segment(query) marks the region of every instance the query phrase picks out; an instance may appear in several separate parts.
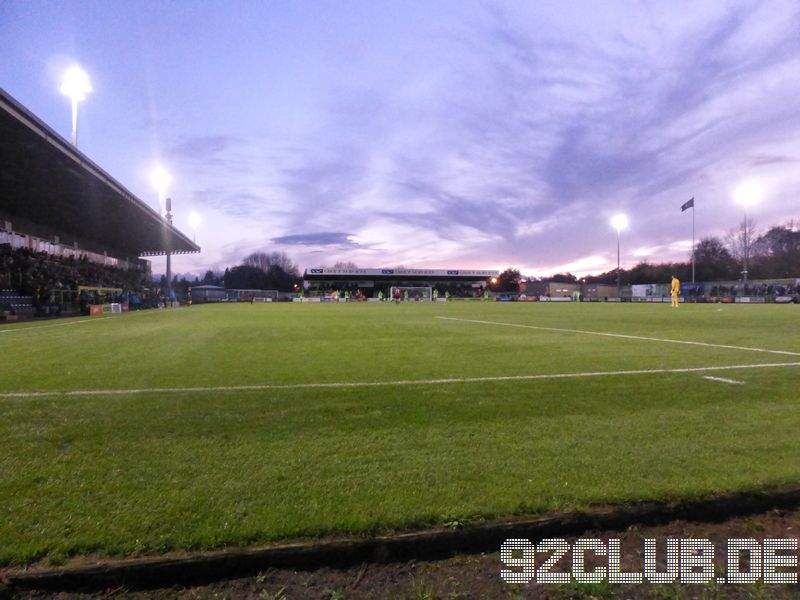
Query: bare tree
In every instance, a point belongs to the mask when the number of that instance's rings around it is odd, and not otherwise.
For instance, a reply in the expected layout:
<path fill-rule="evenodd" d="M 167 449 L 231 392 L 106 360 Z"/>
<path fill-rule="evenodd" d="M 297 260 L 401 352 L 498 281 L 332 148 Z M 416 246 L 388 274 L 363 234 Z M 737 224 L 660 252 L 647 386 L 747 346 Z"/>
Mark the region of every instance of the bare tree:
<path fill-rule="evenodd" d="M 247 256 L 243 261 L 244 265 L 257 268 L 265 272 L 268 270 L 272 263 L 269 253 L 263 252 L 255 252 Z"/>
<path fill-rule="evenodd" d="M 747 272 L 752 261 L 753 255 L 753 246 L 758 237 L 758 231 L 753 220 L 748 218 L 744 218 L 737 228 L 732 229 L 725 235 L 725 243 L 732 257 L 744 267 L 742 271 L 745 281 L 747 278 Z"/>
<path fill-rule="evenodd" d="M 242 265 L 258 268 L 265 273 L 268 273 L 272 267 L 278 267 L 284 272 L 290 275 L 299 275 L 299 270 L 296 264 L 292 261 L 288 255 L 282 252 L 274 252 L 270 253 L 262 252 L 255 252 L 245 258 Z"/>
<path fill-rule="evenodd" d="M 359 269 L 359 268 L 354 262 L 350 261 L 338 261 L 333 265 L 332 269 L 351 271 Z"/>

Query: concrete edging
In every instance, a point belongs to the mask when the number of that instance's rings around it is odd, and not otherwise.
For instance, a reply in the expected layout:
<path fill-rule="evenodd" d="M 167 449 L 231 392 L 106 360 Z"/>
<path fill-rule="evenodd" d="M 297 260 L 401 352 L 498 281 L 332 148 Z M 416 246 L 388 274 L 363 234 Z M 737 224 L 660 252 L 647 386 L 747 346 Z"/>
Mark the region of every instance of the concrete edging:
<path fill-rule="evenodd" d="M 462 554 L 499 551 L 502 541 L 511 538 L 541 539 L 547 537 L 565 537 L 591 530 L 620 530 L 635 524 L 656 525 L 678 520 L 717 522 L 744 515 L 800 506 L 800 485 L 785 488 L 720 495 L 696 500 L 665 503 L 648 502 L 502 522 L 457 529 L 441 529 L 363 539 L 335 539 L 329 541 L 215 551 L 175 558 L 153 557 L 102 562 L 94 565 L 35 570 L 6 571 L 4 577 L 5 591 L 0 585 L 0 596 L 20 591 L 40 590 L 55 591 L 94 591 L 123 587 L 127 589 L 151 589 L 163 587 L 201 585 L 221 580 L 251 576 L 271 568 L 313 570 L 324 567 L 343 568 L 370 562 L 386 563 L 412 560 L 439 560 Z"/>

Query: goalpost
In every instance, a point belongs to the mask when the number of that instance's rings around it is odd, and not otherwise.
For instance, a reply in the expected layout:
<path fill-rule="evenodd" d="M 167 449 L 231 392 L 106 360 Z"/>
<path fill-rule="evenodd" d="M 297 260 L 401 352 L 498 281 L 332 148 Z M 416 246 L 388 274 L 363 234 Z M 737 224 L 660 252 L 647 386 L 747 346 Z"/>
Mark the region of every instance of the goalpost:
<path fill-rule="evenodd" d="M 259 290 L 254 293 L 252 298 L 253 302 L 276 302 L 278 299 L 278 290 Z"/>
<path fill-rule="evenodd" d="M 391 286 L 388 300 L 394 300 L 395 294 L 395 290 L 399 290 L 401 302 L 406 300 L 410 301 L 432 301 L 432 287 L 397 286 Z"/>

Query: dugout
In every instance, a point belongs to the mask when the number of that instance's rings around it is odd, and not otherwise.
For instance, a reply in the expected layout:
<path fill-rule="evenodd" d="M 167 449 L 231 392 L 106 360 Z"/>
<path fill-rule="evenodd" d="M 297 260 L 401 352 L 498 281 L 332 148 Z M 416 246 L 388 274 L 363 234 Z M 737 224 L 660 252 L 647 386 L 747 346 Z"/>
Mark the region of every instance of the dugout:
<path fill-rule="evenodd" d="M 387 297 L 391 287 L 430 287 L 441 291 L 447 291 L 456 296 L 469 296 L 484 288 L 490 279 L 499 275 L 499 271 L 460 269 L 422 269 L 388 268 L 340 269 L 319 267 L 305 269 L 303 283 L 305 292 L 309 295 L 323 295 L 335 290 L 361 290 L 366 297 L 376 297 L 381 290 Z"/>

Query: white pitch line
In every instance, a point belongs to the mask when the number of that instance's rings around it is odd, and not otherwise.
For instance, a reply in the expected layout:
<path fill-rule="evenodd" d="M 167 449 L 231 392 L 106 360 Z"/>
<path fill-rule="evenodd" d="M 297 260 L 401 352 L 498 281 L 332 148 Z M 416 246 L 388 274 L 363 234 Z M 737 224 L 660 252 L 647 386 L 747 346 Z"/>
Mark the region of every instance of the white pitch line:
<path fill-rule="evenodd" d="M 17 327 L 13 329 L 0 329 L 0 333 L 20 333 L 24 331 L 33 331 L 41 329 L 48 329 L 51 327 L 65 327 L 68 325 L 77 325 L 81 323 L 93 323 L 107 319 L 115 319 L 123 316 L 121 315 L 107 315 L 104 317 L 91 317 L 87 319 L 81 319 L 77 321 L 68 321 L 65 323 L 51 323 L 47 325 L 35 325 L 32 327 Z M 150 310 L 133 310 L 123 313 L 129 317 L 134 315 L 161 314 L 168 314 L 156 309 Z M 179 309 L 169 309 L 174 312 Z"/>
<path fill-rule="evenodd" d="M 5 333 L 16 333 L 55 327 L 60 327 L 92 322 L 96 322 L 101 320 L 117 318 L 121 317 L 123 315 L 107 315 L 109 316 L 93 317 L 86 319 L 77 320 L 61 323 L 50 324 L 8 329 L 0 329 L 0 334 Z M 161 312 L 154 312 L 157 310 L 153 308 L 152 312 L 145 310 L 139 310 L 123 313 L 129 317 L 138 314 L 166 314 Z"/>
<path fill-rule="evenodd" d="M 16 333 L 55 327 L 59 327 L 80 324 L 80 323 L 95 322 L 101 320 L 112 318 L 112 316 L 106 316 L 102 317 L 94 317 L 89 319 L 85 319 L 55 324 L 41 325 L 26 327 L 7 329 L 0 330 L 0 334 L 5 333 Z"/>
<path fill-rule="evenodd" d="M 659 338 L 602 332 L 561 328 L 538 326 L 510 323 L 491 321 L 467 319 L 452 317 L 437 316 L 438 319 L 501 326 L 513 327 L 538 330 L 572 333 L 629 339 L 638 340 L 690 345 L 757 352 L 793 356 L 800 356 L 800 352 L 775 350 L 700 342 Z"/>
<path fill-rule="evenodd" d="M 739 385 L 743 385 L 745 382 L 732 379 L 718 377 L 710 376 L 704 376 L 703 378 L 708 380 L 721 382 L 730 384 Z"/>
<path fill-rule="evenodd" d="M 54 397 L 59 396 L 68 397 L 115 396 L 161 393 L 191 393 L 312 389 L 359 388 L 372 387 L 410 386 L 508 381 L 522 381 L 638 375 L 710 372 L 731 370 L 791 367 L 800 367 L 800 362 L 790 362 L 683 368 L 561 373 L 549 374 L 444 378 L 421 380 L 400 380 L 377 382 L 349 382 L 245 385 L 235 386 L 210 386 L 115 389 L 106 389 L 62 391 L 0 392 L 0 399 Z"/>

